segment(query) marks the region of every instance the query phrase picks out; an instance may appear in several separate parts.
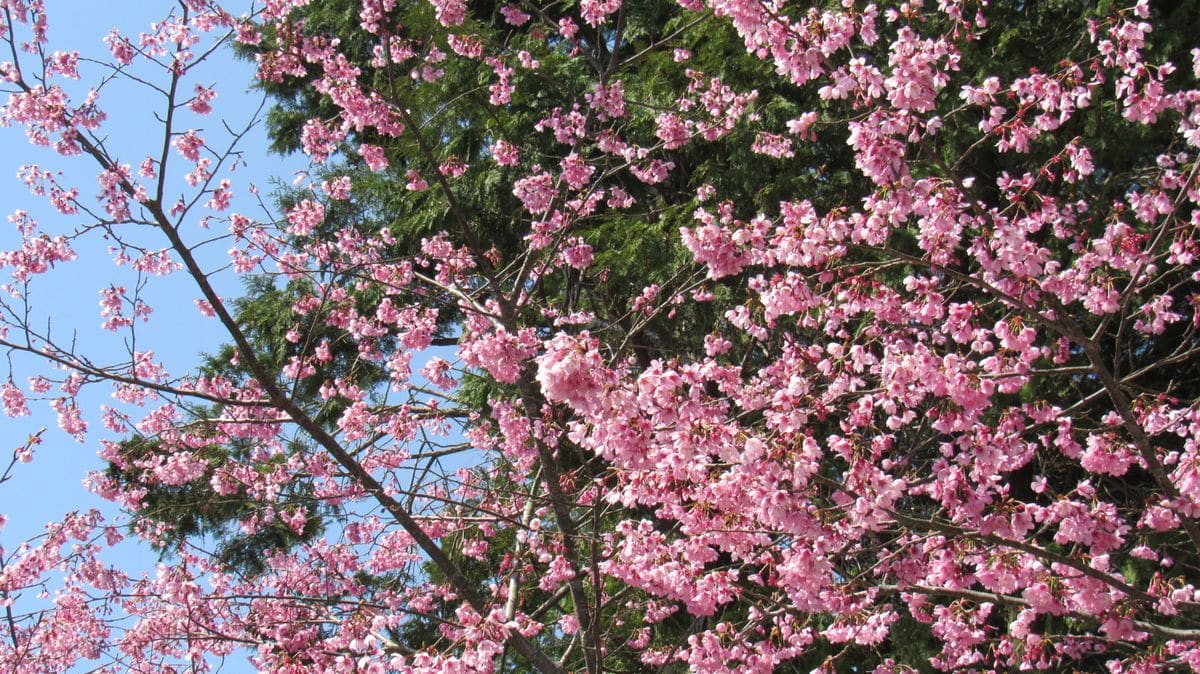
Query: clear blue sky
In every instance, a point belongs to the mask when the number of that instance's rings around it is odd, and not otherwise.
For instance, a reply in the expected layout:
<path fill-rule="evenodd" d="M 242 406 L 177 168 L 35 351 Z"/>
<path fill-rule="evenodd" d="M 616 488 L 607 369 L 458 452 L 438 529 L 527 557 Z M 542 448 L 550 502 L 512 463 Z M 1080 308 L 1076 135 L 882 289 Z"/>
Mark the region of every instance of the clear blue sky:
<path fill-rule="evenodd" d="M 9 521 L 0 535 L 0 545 L 9 551 L 68 511 L 97 507 L 113 517 L 114 508 L 88 493 L 80 483 L 87 471 L 102 468 L 96 454 L 98 438 L 107 437 L 99 425 L 98 405 L 111 402 L 108 386 L 98 386 L 82 400 L 85 416 L 94 430 L 83 445 L 58 430 L 55 414 L 43 400 L 30 404 L 34 416 L 13 420 L 0 416 L 0 456 L 6 464 L 10 448 L 22 444 L 24 437 L 45 427 L 44 441 L 31 464 L 18 465 L 12 480 L 0 486 L 0 510 Z M 93 235 L 78 247 L 79 259 L 49 272 L 34 283 L 30 297 L 38 325 L 48 325 L 59 342 L 74 342 L 98 364 L 127 360 L 124 336 L 100 331 L 99 290 L 113 282 L 132 287 L 135 278 L 127 269 L 119 272 L 104 249 L 110 244 Z M 166 279 L 152 278 L 147 299 L 155 309 L 151 322 L 138 326 L 137 350 L 153 349 L 174 376 L 185 373 L 197 362 L 200 351 L 212 350 L 223 340 L 215 320 L 202 318 L 192 303 L 199 293 L 182 273 Z M 48 0 L 51 51 L 78 49 L 83 56 L 108 57 L 101 38 L 115 27 L 134 36 L 178 4 L 159 0 L 132 2 L 86 2 L 82 0 Z M 28 146 L 21 128 L 0 128 L 0 209 L 5 217 L 19 208 L 31 212 L 48 234 L 70 232 L 85 221 L 55 214 L 15 178 L 19 165 L 30 163 L 64 169 L 85 194 L 94 186 L 95 169 L 84 160 L 65 161 L 47 149 Z M 110 115 L 104 131 L 110 151 L 134 166 L 162 140 L 154 113 L 162 107 L 145 90 L 116 81 L 102 89 L 99 105 Z M 235 61 L 226 54 L 201 68 L 196 82 L 218 87 L 213 116 L 184 118 L 181 128 L 203 128 L 210 139 L 223 140 L 222 119 L 237 127 L 245 124 L 261 99 L 247 89 L 252 77 L 252 64 Z M 265 133 L 260 125 L 241 146 L 250 165 L 237 171 L 235 184 L 244 187 L 251 182 L 268 193 L 273 175 L 288 181 L 300 162 L 266 155 Z M 125 545 L 110 558 L 131 569 L 153 568 L 154 555 Z M 11 373 L 21 383 L 41 366 L 27 358 L 13 356 Z M 11 250 L 20 242 L 14 227 L 0 219 L 0 247 Z M 85 65 L 76 94 L 94 84 L 100 69 Z M 262 214 L 251 200 L 239 196 L 232 210 L 257 215 Z M 227 273 L 218 290 L 228 296 L 238 293 L 238 282 Z M 231 674 L 252 671 L 247 666 L 227 664 L 222 671 Z M 227 243 L 212 248 L 217 260 L 228 247 Z M 9 282 L 9 270 L 1 269 L 0 283 Z M 195 225 L 190 231 L 196 241 L 203 232 Z M 160 240 L 153 247 L 162 248 L 167 242 Z"/>

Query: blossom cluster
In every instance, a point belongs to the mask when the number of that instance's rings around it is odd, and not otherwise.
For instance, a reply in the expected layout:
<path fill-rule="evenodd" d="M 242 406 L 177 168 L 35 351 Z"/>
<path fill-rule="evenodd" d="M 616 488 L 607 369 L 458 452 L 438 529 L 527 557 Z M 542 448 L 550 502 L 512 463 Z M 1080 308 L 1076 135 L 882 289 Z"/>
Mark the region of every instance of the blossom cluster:
<path fill-rule="evenodd" d="M 270 0 L 256 16 L 238 19 L 208 0 L 191 0 L 139 38 L 110 33 L 103 82 L 154 70 L 169 99 L 139 172 L 110 153 L 96 90 L 75 101 L 67 85 L 100 61 L 46 48 L 48 17 L 42 2 L 7 1 L 4 125 L 22 127 L 31 143 L 93 166 L 86 180 L 30 164 L 21 179 L 72 225 L 11 215 L 20 243 L 0 255 L 12 278 L 0 307 L 0 346 L 47 367 L 29 380 L 10 370 L 0 390 L 5 415 L 22 418 L 44 402 L 68 436 L 96 443 L 111 470 L 88 477 L 90 488 L 128 513 L 133 534 L 168 554 L 140 577 L 102 561 L 123 529 L 97 512 L 73 513 L 18 548 L 0 548 L 0 590 L 9 611 L 0 665 L 13 671 L 60 672 L 97 660 L 102 671 L 202 671 L 241 649 L 262 672 L 610 671 L 685 666 L 696 672 L 769 672 L 812 657 L 828 672 L 860 659 L 877 672 L 1106 668 L 1110 672 L 1200 671 L 1200 534 L 1199 273 L 1200 55 L 1154 39 L 1168 28 L 1147 0 L 1119 9 L 1008 8 L 971 0 L 827 3 L 809 9 L 754 0 L 689 0 L 653 4 L 662 17 L 620 0 L 506 4 L 484 17 L 463 0 L 353 2 L 353 40 L 329 33 L 306 0 Z M 227 212 L 239 187 L 215 131 L 182 128 L 217 111 L 216 88 L 193 77 L 211 46 L 234 40 L 255 53 L 258 79 L 318 101 L 292 141 L 312 164 L 273 221 Z M 31 287 L 102 236 L 137 282 L 98 285 L 101 326 L 125 338 L 129 361 L 108 366 L 30 322 Z M 194 285 L 197 306 L 231 345 L 205 367 L 176 379 L 141 340 L 152 314 L 143 286 L 180 270 Z M 1026 13 L 1071 20 L 1069 45 L 1015 55 L 993 21 Z M 261 296 L 226 302 L 211 277 L 249 277 Z M 257 547 L 249 568 L 204 550 L 205 539 Z M 81 392 L 108 383 L 114 399 L 91 425 Z M 924 661 L 904 663 L 899 641 L 918 633 Z M 194 511 L 172 522 L 160 515 L 185 498 Z M 217 265 L 202 256 L 214 240 L 231 247 Z M 32 459 L 40 434 L 14 452 L 13 465 Z"/>

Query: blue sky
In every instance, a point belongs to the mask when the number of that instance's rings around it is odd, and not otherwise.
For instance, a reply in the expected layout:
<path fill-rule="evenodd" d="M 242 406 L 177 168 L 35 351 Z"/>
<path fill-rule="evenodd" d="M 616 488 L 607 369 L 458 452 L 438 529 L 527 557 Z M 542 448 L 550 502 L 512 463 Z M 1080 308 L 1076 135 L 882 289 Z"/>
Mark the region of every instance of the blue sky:
<path fill-rule="evenodd" d="M 116 268 L 106 248 L 113 243 L 92 235 L 77 244 L 78 258 L 34 279 L 28 294 L 37 325 L 48 325 L 59 343 L 73 341 L 99 364 L 128 358 L 125 335 L 100 330 L 99 290 L 114 283 L 133 289 L 137 277 L 127 268 Z M 0 504 L 19 503 L 24 507 L 9 513 L 4 538 L 27 531 L 22 522 L 31 519 L 39 529 L 42 520 L 83 505 L 87 498 L 75 479 L 67 480 L 68 471 L 80 476 L 87 465 L 95 466 L 93 442 L 79 445 L 57 429 L 54 413 L 39 404 L 32 419 L 4 420 L 4 438 L 21 438 L 43 427 L 49 429 L 35 461 L 19 469 L 17 477 L 0 492 Z M 153 349 L 175 376 L 196 364 L 198 353 L 216 348 L 222 336 L 215 321 L 201 317 L 193 302 L 200 295 L 191 280 L 179 273 L 169 277 L 150 279 L 145 300 L 155 309 L 149 322 L 137 324 L 137 349 Z M 29 211 L 48 234 L 68 233 L 87 221 L 85 215 L 61 216 L 45 206 L 42 198 L 31 195 L 16 177 L 18 166 L 34 162 L 46 168 L 65 167 L 66 176 L 86 194 L 94 183 L 95 170 L 86 158 L 62 159 L 48 149 L 29 146 L 20 128 L 4 128 L 0 130 L 0 194 L 5 216 L 18 209 Z M 74 23 L 51 22 L 51 49 L 74 47 L 85 53 L 106 53 L 100 38 L 114 27 L 135 31 L 153 20 L 152 6 L 169 7 L 172 3 L 124 3 L 121 13 L 114 14 L 106 3 L 85 3 L 62 0 L 48 2 L 51 18 L 60 9 L 68 9 Z M 135 164 L 162 139 L 145 91 L 111 85 L 102 91 L 99 104 L 110 114 L 105 127 L 108 148 L 124 162 Z M 243 126 L 259 104 L 260 96 L 247 90 L 253 65 L 225 57 L 206 65 L 199 81 L 217 84 L 220 93 L 212 117 L 189 120 L 213 129 L 217 139 L 222 119 Z M 265 153 L 265 133 L 260 125 L 243 146 L 252 167 L 239 169 L 235 175 L 247 176 L 265 192 L 270 191 L 270 178 L 286 170 L 285 161 Z M 6 223 L 0 234 L 0 244 L 9 249 L 20 241 L 15 229 Z M 238 292 L 238 281 L 228 274 L 218 277 L 221 292 L 231 296 Z M 30 374 L 39 368 L 33 360 L 17 357 L 13 375 Z M 215 265 L 229 244 L 217 244 L 209 249 L 208 264 Z M 231 210 L 261 215 L 255 204 L 244 198 Z M 158 249 L 167 241 L 147 231 L 141 240 Z M 194 241 L 207 235 L 198 226 L 192 228 Z M 2 270 L 0 282 L 9 282 L 8 270 Z M 13 495 L 13 486 L 25 494 Z M 220 232 L 215 224 L 209 235 Z"/>
<path fill-rule="evenodd" d="M 102 468 L 96 453 L 99 438 L 112 436 L 99 429 L 98 405 L 111 402 L 107 385 L 98 385 L 80 400 L 93 431 L 82 445 L 57 429 L 56 415 L 43 400 L 30 404 L 33 416 L 14 420 L 0 417 L 0 458 L 7 463 L 8 451 L 44 427 L 43 441 L 31 463 L 17 465 L 12 480 L 0 486 L 0 510 L 9 520 L 0 534 L 0 545 L 9 551 L 68 511 L 96 507 L 115 515 L 114 508 L 87 492 L 81 482 L 88 471 Z M 126 336 L 100 330 L 99 290 L 115 282 L 132 290 L 137 278 L 127 269 L 117 270 L 105 248 L 112 243 L 91 235 L 77 246 L 79 258 L 35 279 L 29 293 L 35 325 L 48 327 L 59 343 L 73 342 L 99 364 L 128 359 Z M 145 300 L 155 309 L 150 322 L 138 325 L 136 350 L 152 349 L 174 377 L 186 372 L 198 361 L 199 352 L 214 350 L 222 341 L 216 322 L 201 316 L 192 302 L 199 294 L 190 280 L 179 272 L 171 277 L 150 279 Z M 110 3 L 75 0 L 47 0 L 51 51 L 79 49 L 82 56 L 109 57 L 101 38 L 115 27 L 134 36 L 178 5 L 173 2 L 150 1 Z M 48 149 L 29 146 L 21 128 L 0 128 L 0 207 L 6 216 L 19 209 L 28 211 L 50 235 L 72 231 L 84 220 L 55 214 L 15 178 L 18 167 L 29 162 L 65 170 L 66 180 L 78 184 L 85 195 L 95 184 L 95 168 L 84 159 L 64 160 Z M 108 113 L 106 147 L 123 161 L 135 166 L 161 143 L 161 128 L 154 115 L 158 106 L 147 90 L 130 82 L 113 81 L 102 89 L 98 105 Z M 202 128 L 212 143 L 228 137 L 221 128 L 223 121 L 236 128 L 246 125 L 262 99 L 248 89 L 254 67 L 224 54 L 198 68 L 195 83 L 215 85 L 219 93 L 210 117 L 183 117 L 178 128 Z M 255 183 L 263 193 L 270 192 L 272 175 L 289 181 L 300 161 L 267 155 L 265 133 L 260 124 L 241 144 L 248 164 L 233 175 L 236 188 Z M 109 557 L 130 569 L 154 568 L 154 555 L 125 545 Z M 19 354 L 8 358 L 8 373 L 19 383 L 44 367 Z M 0 219 L 0 248 L 11 249 L 20 244 L 16 229 Z M 263 211 L 243 192 L 230 210 L 261 217 Z M 74 94 L 82 95 L 102 70 L 86 64 Z M 224 274 L 218 289 L 229 298 L 240 288 L 232 274 Z M 229 244 L 220 243 L 208 249 L 208 264 L 217 266 Z M 250 671 L 246 666 L 227 665 L 222 671 L 230 674 Z M 193 242 L 207 235 L 196 225 L 189 225 Z M 147 236 L 146 242 L 158 249 L 167 243 Z M 0 283 L 9 282 L 9 270 L 1 269 Z"/>

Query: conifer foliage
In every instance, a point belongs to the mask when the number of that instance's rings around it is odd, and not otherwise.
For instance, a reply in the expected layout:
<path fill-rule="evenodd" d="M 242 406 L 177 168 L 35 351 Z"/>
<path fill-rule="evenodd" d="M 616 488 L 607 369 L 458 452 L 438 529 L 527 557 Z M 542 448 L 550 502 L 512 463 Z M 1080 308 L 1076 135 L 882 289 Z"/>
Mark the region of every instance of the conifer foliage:
<path fill-rule="evenodd" d="M 19 244 L 1 253 L 0 343 L 10 358 L 0 398 L 9 417 L 48 404 L 64 433 L 96 447 L 110 468 L 88 480 L 120 513 L 72 512 L 35 539 L 0 549 L 0 670 L 19 672 L 207 672 L 232 657 L 277 674 L 429 672 L 1113 671 L 1200 671 L 1200 183 L 1200 53 L 1195 2 L 1023 1 L 513 0 L 270 0 L 241 15 L 208 0 L 180 0 L 141 35 L 108 34 L 101 54 L 49 49 L 58 17 L 39 0 L 2 0 L 4 124 L 38 146 L 19 176 L 55 215 L 12 214 Z M 237 211 L 249 189 L 239 127 L 222 123 L 220 87 L 202 67 L 222 49 L 254 59 L 276 149 L 304 153 L 312 168 L 277 199 L 277 216 Z M 95 253 L 106 242 L 114 279 L 94 279 L 100 327 L 124 338 L 128 358 L 116 364 L 39 322 L 39 281 Z M 189 373 L 169 373 L 142 336 L 155 322 L 150 287 L 180 277 L 224 348 Z M 110 140 L 106 93 L 117 82 L 139 89 L 159 123 L 133 151 Z M 163 561 L 149 574 L 113 566 L 106 550 L 128 536 L 160 550 Z M 18 448 L 0 482 L 15 479 L 45 434 Z M 84 403 L 92 389 L 113 395 L 101 410 Z M 233 301 L 220 292 L 241 280 L 247 295 Z"/>

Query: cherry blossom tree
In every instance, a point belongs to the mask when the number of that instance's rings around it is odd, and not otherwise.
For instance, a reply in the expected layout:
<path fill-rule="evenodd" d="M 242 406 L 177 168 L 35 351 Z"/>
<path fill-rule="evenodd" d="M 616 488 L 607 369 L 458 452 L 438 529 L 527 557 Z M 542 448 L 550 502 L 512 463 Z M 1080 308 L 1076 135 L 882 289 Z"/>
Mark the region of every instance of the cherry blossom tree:
<path fill-rule="evenodd" d="M 4 124 L 23 130 L 45 164 L 26 164 L 19 177 L 56 212 L 52 220 L 13 213 L 20 244 L 0 255 L 9 278 L 0 307 L 10 371 L 0 396 L 9 417 L 49 404 L 64 434 L 95 446 L 112 468 L 88 479 L 122 514 L 71 512 L 36 539 L 0 550 L 1 662 L 9 672 L 203 672 L 234 656 L 265 672 L 690 671 L 694 672 L 996 670 L 1200 671 L 1200 359 L 1196 225 L 1200 55 L 1184 38 L 1197 18 L 1168 3 L 813 2 L 798 6 L 752 0 L 544 3 L 271 0 L 241 16 L 206 0 L 182 0 L 139 36 L 111 33 L 99 55 L 50 50 L 54 19 L 39 0 L 4 0 Z M 248 193 L 240 144 L 249 128 L 220 122 L 220 93 L 202 66 L 227 48 L 255 57 L 259 82 L 281 102 L 272 119 L 277 142 L 302 150 L 313 164 L 273 215 L 238 212 L 233 200 Z M 37 321 L 39 278 L 97 252 L 113 259 L 113 279 L 97 280 L 100 326 L 122 338 L 126 358 L 114 363 Z M 155 354 L 151 288 L 178 278 L 227 348 L 188 375 L 171 374 Z M 140 90 L 158 122 L 133 151 L 110 140 L 105 94 L 120 82 Z M 162 551 L 162 563 L 146 574 L 107 563 L 106 550 L 128 535 Z M 46 433 L 19 447 L 0 482 L 14 478 Z M 113 396 L 100 410 L 84 402 L 93 388 Z M 250 294 L 225 298 L 242 278 Z"/>

